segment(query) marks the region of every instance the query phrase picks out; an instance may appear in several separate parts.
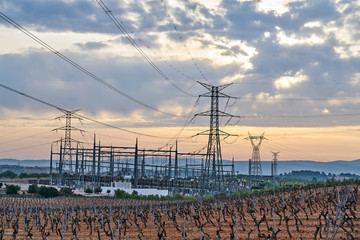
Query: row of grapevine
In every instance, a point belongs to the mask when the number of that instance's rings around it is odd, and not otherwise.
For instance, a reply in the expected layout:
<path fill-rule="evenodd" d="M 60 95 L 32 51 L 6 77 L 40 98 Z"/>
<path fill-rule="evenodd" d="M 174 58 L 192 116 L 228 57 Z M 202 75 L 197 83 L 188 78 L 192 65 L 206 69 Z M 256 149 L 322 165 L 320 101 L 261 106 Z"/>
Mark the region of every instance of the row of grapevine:
<path fill-rule="evenodd" d="M 336 187 L 330 187 L 263 194 L 244 195 L 240 197 L 221 197 L 205 200 L 171 202 L 159 201 L 124 200 L 93 198 L 57 198 L 51 199 L 29 198 L 0 198 L 0 239 L 119 239 L 287 239 L 359 239 L 359 233 L 360 225 L 357 212 L 358 186 L 348 186 Z"/>

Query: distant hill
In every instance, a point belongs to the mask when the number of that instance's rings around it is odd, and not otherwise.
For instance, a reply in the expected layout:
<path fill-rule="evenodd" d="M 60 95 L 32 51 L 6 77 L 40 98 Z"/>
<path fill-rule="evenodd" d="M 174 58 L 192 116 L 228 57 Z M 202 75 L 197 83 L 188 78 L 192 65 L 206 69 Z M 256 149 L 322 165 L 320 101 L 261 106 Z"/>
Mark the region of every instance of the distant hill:
<path fill-rule="evenodd" d="M 317 171 L 321 172 L 338 174 L 343 173 L 349 173 L 353 174 L 360 175 L 360 159 L 356 160 L 350 161 L 343 161 L 321 162 L 297 160 L 289 161 L 278 161 L 278 174 L 283 173 L 287 173 L 296 170 L 296 171 L 305 170 Z M 248 174 L 248 161 L 235 161 L 235 170 L 239 171 L 240 174 Z M 263 175 L 271 175 L 271 161 L 261 161 Z M 223 161 L 227 163 L 225 164 L 230 164 L 230 161 Z"/>
<path fill-rule="evenodd" d="M 49 167 L 49 160 L 25 160 L 7 159 L 0 159 L 0 165 L 14 165 L 32 167 Z"/>
<path fill-rule="evenodd" d="M 343 173 L 349 173 L 353 174 L 360 175 L 360 159 L 356 160 L 350 161 L 343 161 L 321 162 L 297 160 L 287 161 L 278 161 L 278 174 L 283 173 L 287 173 L 296 170 L 296 171 L 305 170 L 317 171 L 321 172 L 338 174 Z M 49 160 L 27 160 L 5 159 L 0 159 L 0 165 L 14 165 L 32 167 L 49 167 Z M 235 170 L 242 174 L 248 174 L 248 161 L 235 161 Z M 271 171 L 271 161 L 262 161 L 262 169 L 263 175 L 270 175 Z M 231 161 L 223 160 L 225 165 L 231 164 Z M 54 162 L 54 168 L 56 165 L 54 160 Z"/>

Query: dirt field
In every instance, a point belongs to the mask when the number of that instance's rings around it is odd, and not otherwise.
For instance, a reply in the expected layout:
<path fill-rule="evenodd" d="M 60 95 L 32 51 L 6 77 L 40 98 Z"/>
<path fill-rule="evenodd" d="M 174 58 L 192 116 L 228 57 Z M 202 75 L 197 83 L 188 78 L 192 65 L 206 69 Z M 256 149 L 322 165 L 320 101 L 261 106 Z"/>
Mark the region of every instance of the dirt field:
<path fill-rule="evenodd" d="M 116 239 L 200 239 L 200 234 L 202 239 L 247 239 L 315 239 L 326 239 L 326 233 L 331 240 L 333 233 L 335 239 L 360 239 L 360 217 L 357 187 L 348 186 L 306 190 L 251 197 L 247 196 L 209 200 L 200 200 L 192 202 L 168 202 L 104 199 L 84 198 L 63 198 L 49 199 L 27 198 L 0 198 L 0 205 L 1 222 L 0 227 L 0 239 L 62 239 Z"/>

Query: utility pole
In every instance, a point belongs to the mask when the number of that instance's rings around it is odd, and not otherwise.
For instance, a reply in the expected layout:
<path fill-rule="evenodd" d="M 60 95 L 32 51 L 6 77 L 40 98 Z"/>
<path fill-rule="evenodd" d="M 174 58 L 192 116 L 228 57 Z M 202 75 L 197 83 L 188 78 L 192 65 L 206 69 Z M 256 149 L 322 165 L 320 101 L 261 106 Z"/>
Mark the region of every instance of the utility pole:
<path fill-rule="evenodd" d="M 219 98 L 225 98 L 229 99 L 232 97 L 220 92 L 232 84 L 227 84 L 219 86 L 215 86 L 200 82 L 197 82 L 209 91 L 209 92 L 198 96 L 201 97 L 207 97 L 211 99 L 211 106 L 210 110 L 195 115 L 195 117 L 200 116 L 205 116 L 210 117 L 210 128 L 207 130 L 199 133 L 195 135 L 208 135 L 207 156 L 206 154 L 205 166 L 202 172 L 201 181 L 201 185 L 202 191 L 217 192 L 222 192 L 224 189 L 224 181 L 223 168 L 221 148 L 220 139 L 220 134 L 226 137 L 234 136 L 219 129 L 219 117 L 228 117 L 230 121 L 230 119 L 238 116 L 235 116 L 219 110 Z"/>

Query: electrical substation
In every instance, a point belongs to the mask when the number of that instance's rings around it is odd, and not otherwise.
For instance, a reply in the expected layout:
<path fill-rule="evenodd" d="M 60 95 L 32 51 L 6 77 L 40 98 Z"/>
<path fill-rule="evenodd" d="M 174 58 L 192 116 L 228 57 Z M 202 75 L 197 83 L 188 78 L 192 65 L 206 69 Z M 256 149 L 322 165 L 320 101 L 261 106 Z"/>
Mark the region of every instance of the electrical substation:
<path fill-rule="evenodd" d="M 114 186 L 116 182 L 128 181 L 136 189 L 146 188 L 167 189 L 171 195 L 178 193 L 195 195 L 200 194 L 212 194 L 237 191 L 245 187 L 243 183 L 237 183 L 235 176 L 234 158 L 231 164 L 223 164 L 221 149 L 220 136 L 229 137 L 233 135 L 220 130 L 219 117 L 226 117 L 231 118 L 235 116 L 219 110 L 219 98 L 232 98 L 221 91 L 230 85 L 213 86 L 209 84 L 198 82 L 209 91 L 199 96 L 211 98 L 211 110 L 194 115 L 210 117 L 210 128 L 195 135 L 208 135 L 207 153 L 191 152 L 181 152 L 177 143 L 170 149 L 152 149 L 140 148 L 138 138 L 134 142 L 134 146 L 109 146 L 103 145 L 94 136 L 92 148 L 84 148 L 81 143 L 71 138 L 71 131 L 83 131 L 72 126 L 72 118 L 79 118 L 73 114 L 77 111 L 64 111 L 64 115 L 58 118 L 66 118 L 66 126 L 57 129 L 65 132 L 65 137 L 59 140 L 59 150 L 51 148 L 50 161 L 50 184 L 60 187 L 65 186 L 71 186 L 79 189 Z"/>

